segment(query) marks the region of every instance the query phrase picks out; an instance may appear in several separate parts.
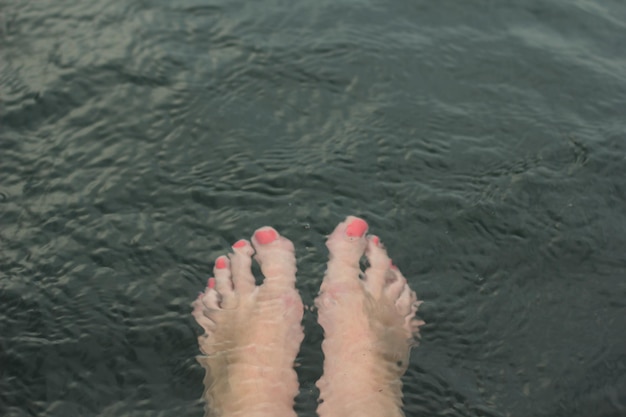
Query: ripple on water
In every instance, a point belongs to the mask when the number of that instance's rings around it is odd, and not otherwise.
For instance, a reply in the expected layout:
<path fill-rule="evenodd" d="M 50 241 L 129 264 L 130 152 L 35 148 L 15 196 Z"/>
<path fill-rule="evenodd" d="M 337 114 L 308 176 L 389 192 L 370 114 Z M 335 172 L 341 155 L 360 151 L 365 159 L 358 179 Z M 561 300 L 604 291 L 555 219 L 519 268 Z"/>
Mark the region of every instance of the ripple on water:
<path fill-rule="evenodd" d="M 425 303 L 419 311 L 427 323 L 405 379 L 406 415 L 618 415 L 623 409 L 623 337 L 625 241 L 624 182 L 626 69 L 620 40 L 626 35 L 626 9 L 621 2 L 439 4 L 432 2 L 294 2 L 288 7 L 272 3 L 134 2 L 61 1 L 17 2 L 4 7 L 0 23 L 0 266 L 0 411 L 9 416 L 125 415 L 154 413 L 201 415 L 202 371 L 194 361 L 196 332 L 188 305 L 211 273 L 213 259 L 261 225 L 271 224 L 295 242 L 299 258 L 299 289 L 306 303 L 315 298 L 325 267 L 324 235 L 350 212 L 365 217 Z M 313 415 L 317 393 L 314 383 L 321 373 L 321 331 L 310 311 L 304 323 L 308 333 L 299 357 L 302 392 L 296 404 L 301 415 Z"/>

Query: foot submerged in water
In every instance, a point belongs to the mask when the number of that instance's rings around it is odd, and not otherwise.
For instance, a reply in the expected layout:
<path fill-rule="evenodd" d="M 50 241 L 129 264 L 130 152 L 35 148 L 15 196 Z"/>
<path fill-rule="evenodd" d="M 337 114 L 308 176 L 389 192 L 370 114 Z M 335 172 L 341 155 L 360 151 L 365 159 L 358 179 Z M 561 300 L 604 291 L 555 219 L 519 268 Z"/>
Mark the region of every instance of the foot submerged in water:
<path fill-rule="evenodd" d="M 327 243 L 330 254 L 327 271 L 316 303 L 319 321 L 325 332 L 325 337 L 322 347 L 325 357 L 323 377 L 317 382 L 320 393 L 320 403 L 318 410 L 319 417 L 380 416 L 401 416 L 402 395 L 400 378 L 407 368 L 410 350 L 418 336 L 418 328 L 423 322 L 414 318 L 419 304 L 415 294 L 409 287 L 405 278 L 392 263 L 377 236 L 366 236 L 368 225 L 363 219 L 349 216 L 329 237 Z M 363 273 L 360 268 L 360 260 L 365 255 L 370 265 Z"/>
<path fill-rule="evenodd" d="M 232 254 L 217 258 L 214 269 L 214 278 L 210 279 L 207 288 L 194 303 L 193 316 L 206 332 L 198 338 L 202 355 L 198 359 L 205 369 L 205 395 L 207 416 L 253 416 L 294 417 L 293 402 L 298 390 L 298 381 L 293 366 L 303 335 L 301 323 L 303 308 L 301 299 L 294 286 L 295 282 L 296 265 L 293 244 L 272 228 L 266 227 L 257 230 L 250 241 L 241 240 L 234 244 Z M 251 270 L 252 256 L 256 250 L 255 260 L 260 264 L 264 278 L 263 285 L 257 286 Z"/>
<path fill-rule="evenodd" d="M 193 316 L 206 332 L 198 340 L 203 355 L 198 360 L 206 368 L 205 395 L 207 416 L 296 417 L 292 402 L 299 389 L 293 364 L 303 337 L 301 322 L 303 311 L 302 302 L 294 286 L 296 269 L 293 244 L 273 229 L 266 227 L 256 230 L 251 242 L 242 239 L 233 245 L 233 254 L 216 258 L 214 273 L 207 288 L 194 303 Z M 327 243 L 330 253 L 327 272 L 315 303 L 318 309 L 319 321 L 326 334 L 322 347 L 325 355 L 324 374 L 317 384 L 320 390 L 319 417 L 401 417 L 401 377 L 408 365 L 409 352 L 418 335 L 418 328 L 423 322 L 414 318 L 419 302 L 399 270 L 391 262 L 377 236 L 366 236 L 368 226 L 364 220 L 349 216 L 329 237 Z M 262 285 L 257 286 L 251 271 L 252 255 L 258 260 L 265 278 Z M 365 255 L 370 265 L 363 273 L 360 268 L 360 260 Z"/>

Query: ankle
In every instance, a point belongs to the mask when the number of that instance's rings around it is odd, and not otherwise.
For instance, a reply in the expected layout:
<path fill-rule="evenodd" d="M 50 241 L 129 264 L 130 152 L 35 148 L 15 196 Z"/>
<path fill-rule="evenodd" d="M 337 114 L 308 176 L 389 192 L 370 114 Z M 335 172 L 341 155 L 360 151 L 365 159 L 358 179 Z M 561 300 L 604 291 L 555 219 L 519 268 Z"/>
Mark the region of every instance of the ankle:
<path fill-rule="evenodd" d="M 244 406 L 240 406 L 236 408 L 232 407 L 228 407 L 219 411 L 211 408 L 211 412 L 216 414 L 208 414 L 223 417 L 297 417 L 297 415 L 293 409 L 293 406 L 286 406 L 282 404 L 278 404 L 274 401 L 266 398 L 266 401 L 251 405 Z"/>
<path fill-rule="evenodd" d="M 293 368 L 281 369 L 270 367 L 238 363 L 227 366 L 212 366 L 201 361 L 206 370 L 204 399 L 213 414 L 207 414 L 222 417 L 237 417 L 241 416 L 252 417 L 295 417 L 296 415 L 293 409 L 294 399 L 298 392 L 298 385 L 297 376 Z"/>
<path fill-rule="evenodd" d="M 373 416 L 378 417 L 382 415 L 390 417 L 403 416 L 402 407 L 402 383 L 399 377 L 393 377 L 384 373 L 376 372 L 348 372 L 344 371 L 325 373 L 317 384 L 320 391 L 320 404 L 318 410 L 318 414 L 323 417 L 364 417 Z"/>
<path fill-rule="evenodd" d="M 402 395 L 382 389 L 380 391 L 372 392 L 344 392 L 343 395 L 321 394 L 321 400 L 323 400 L 318 407 L 318 415 L 322 417 L 378 417 L 382 416 L 389 417 L 405 417 L 402 408 Z"/>

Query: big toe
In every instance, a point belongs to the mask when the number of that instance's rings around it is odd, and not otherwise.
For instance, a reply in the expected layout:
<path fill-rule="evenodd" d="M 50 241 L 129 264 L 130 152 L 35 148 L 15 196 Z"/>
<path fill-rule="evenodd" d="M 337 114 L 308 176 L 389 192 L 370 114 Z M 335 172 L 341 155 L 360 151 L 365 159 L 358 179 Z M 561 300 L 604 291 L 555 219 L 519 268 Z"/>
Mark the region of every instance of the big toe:
<path fill-rule="evenodd" d="M 358 280 L 361 272 L 359 262 L 365 251 L 367 244 L 367 240 L 365 237 L 368 227 L 367 221 L 353 216 L 348 216 L 345 221 L 339 224 L 328 238 L 326 244 L 329 250 L 329 259 L 327 272 L 324 281 L 323 285 L 354 282 Z"/>
<path fill-rule="evenodd" d="M 270 227 L 262 227 L 255 232 L 252 238 L 252 242 L 256 251 L 255 259 L 260 265 L 264 278 L 264 284 L 270 286 L 282 286 L 295 287 L 296 263 L 294 247 L 291 241 L 281 235 L 274 229 Z"/>

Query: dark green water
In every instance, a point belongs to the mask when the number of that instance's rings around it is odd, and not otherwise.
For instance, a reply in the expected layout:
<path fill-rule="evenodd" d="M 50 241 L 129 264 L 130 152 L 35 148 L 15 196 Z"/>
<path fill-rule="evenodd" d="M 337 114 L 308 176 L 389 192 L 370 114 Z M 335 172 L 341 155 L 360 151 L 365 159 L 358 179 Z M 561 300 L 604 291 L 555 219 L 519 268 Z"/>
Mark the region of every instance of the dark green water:
<path fill-rule="evenodd" d="M 617 0 L 439 1 L 272 1 L 0 0 L 0 416 L 64 416 L 201 416 L 202 369 L 195 363 L 197 326 L 192 321 L 189 304 L 206 283 L 214 260 L 236 239 L 249 236 L 255 228 L 269 223 L 295 242 L 299 259 L 298 288 L 309 304 L 320 286 L 326 255 L 323 238 L 347 213 L 365 216 L 422 299 L 423 338 L 405 378 L 406 416 L 565 417 L 616 417 L 626 415 L 626 3 Z M 321 373 L 320 332 L 312 312 L 306 315 L 307 336 L 298 361 L 302 392 L 297 401 L 299 415 L 314 416 L 316 394 L 314 383 Z"/>

